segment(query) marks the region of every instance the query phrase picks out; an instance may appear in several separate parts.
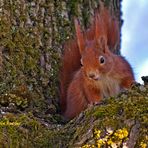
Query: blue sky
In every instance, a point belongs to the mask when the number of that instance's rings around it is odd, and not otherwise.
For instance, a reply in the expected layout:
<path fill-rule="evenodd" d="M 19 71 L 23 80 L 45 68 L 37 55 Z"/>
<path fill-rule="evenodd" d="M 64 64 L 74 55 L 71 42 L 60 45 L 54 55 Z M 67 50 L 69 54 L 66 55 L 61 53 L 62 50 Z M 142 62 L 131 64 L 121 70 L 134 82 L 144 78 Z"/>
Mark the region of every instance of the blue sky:
<path fill-rule="evenodd" d="M 122 27 L 122 37 L 121 50 L 121 54 L 126 57 L 126 58 L 132 66 L 134 70 L 136 81 L 142 83 L 141 76 L 145 76 L 148 75 L 148 0 L 137 0 L 139 1 L 131 0 L 123 0 L 122 3 L 122 10 L 123 14 L 122 18 L 124 19 L 124 23 Z"/>

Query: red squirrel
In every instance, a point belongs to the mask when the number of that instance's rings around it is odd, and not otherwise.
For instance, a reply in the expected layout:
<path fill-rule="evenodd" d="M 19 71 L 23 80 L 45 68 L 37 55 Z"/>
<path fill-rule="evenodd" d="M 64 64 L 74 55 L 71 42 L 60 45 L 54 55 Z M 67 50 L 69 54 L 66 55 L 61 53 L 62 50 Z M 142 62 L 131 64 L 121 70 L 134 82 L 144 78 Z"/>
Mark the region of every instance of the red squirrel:
<path fill-rule="evenodd" d="M 99 7 L 101 8 L 95 10 L 94 20 L 90 28 L 82 32 L 79 22 L 75 17 L 74 21 L 76 34 L 76 38 L 65 43 L 60 76 L 60 89 L 61 101 L 60 99 L 62 114 L 67 119 L 71 119 L 78 115 L 82 111 L 87 108 L 89 104 L 98 103 L 103 98 L 115 95 L 125 88 L 129 88 L 135 80 L 132 69 L 129 63 L 121 56 L 112 53 L 109 49 L 113 49 L 116 45 L 120 38 L 120 31 L 118 21 L 110 15 L 109 11 L 103 6 Z"/>

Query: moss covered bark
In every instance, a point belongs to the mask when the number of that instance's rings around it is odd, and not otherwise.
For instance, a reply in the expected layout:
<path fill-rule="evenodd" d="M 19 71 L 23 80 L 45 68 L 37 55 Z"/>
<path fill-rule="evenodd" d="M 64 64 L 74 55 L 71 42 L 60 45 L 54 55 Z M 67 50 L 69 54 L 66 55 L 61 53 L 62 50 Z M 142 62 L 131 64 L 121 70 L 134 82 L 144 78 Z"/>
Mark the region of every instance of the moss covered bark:
<path fill-rule="evenodd" d="M 73 16 L 77 16 L 80 20 L 83 27 L 88 27 L 90 23 L 94 8 L 96 8 L 100 0 L 92 1 L 85 1 L 79 0 L 65 1 L 53 0 L 49 1 L 43 0 L 35 1 L 37 0 L 1 0 L 0 5 L 0 39 L 1 37 L 0 44 L 0 104 L 4 106 L 9 108 L 14 111 L 16 107 L 22 111 L 26 110 L 31 112 L 39 117 L 47 116 L 44 114 L 55 114 L 59 111 L 58 102 L 58 75 L 60 63 L 60 59 L 62 51 L 62 46 L 65 41 L 70 38 L 74 37 Z M 107 0 L 103 2 L 111 11 L 112 14 L 117 16 L 120 22 L 120 1 Z M 114 50 L 118 52 L 119 48 Z"/>
<path fill-rule="evenodd" d="M 121 147 L 126 146 L 130 148 L 136 147 L 139 148 L 146 148 L 148 139 L 147 135 L 148 131 L 147 127 L 148 125 L 148 119 L 147 115 L 148 109 L 147 110 L 148 102 L 148 86 L 139 85 L 135 85 L 134 87 L 127 92 L 127 91 L 120 94 L 115 98 L 112 97 L 107 100 L 102 101 L 102 103 L 98 105 L 89 108 L 83 112 L 77 117 L 66 124 L 50 123 L 44 119 L 35 117 L 31 112 L 25 113 L 20 112 L 16 114 L 12 113 L 4 113 L 1 115 L 0 128 L 0 144 L 3 147 L 55 147 L 80 147 L 84 148 L 103 147 Z"/>
<path fill-rule="evenodd" d="M 77 16 L 80 20 L 82 27 L 88 28 L 93 13 L 93 9 L 97 7 L 99 0 L 85 0 L 87 1 L 77 0 L 66 1 L 52 0 L 49 1 L 45 0 L 1 0 L 0 3 L 0 147 L 10 147 L 14 148 L 19 147 L 83 147 L 111 146 L 114 144 L 121 147 L 124 144 L 131 144 L 131 138 L 135 141 L 135 146 L 143 146 L 144 148 L 147 138 L 147 118 L 146 114 L 147 98 L 147 86 L 135 86 L 135 88 L 130 90 L 129 94 L 126 92 L 118 97 L 117 99 L 113 98 L 103 102 L 101 105 L 89 108 L 88 110 L 80 114 L 80 116 L 65 124 L 61 117 L 58 113 L 59 109 L 58 104 L 58 76 L 61 54 L 63 50 L 62 45 L 69 38 L 74 37 L 73 16 Z M 103 0 L 104 4 L 110 9 L 110 12 L 118 18 L 121 24 L 120 0 Z M 119 53 L 120 42 L 117 49 L 112 49 L 114 52 Z M 135 132 L 137 136 L 133 136 Z"/>

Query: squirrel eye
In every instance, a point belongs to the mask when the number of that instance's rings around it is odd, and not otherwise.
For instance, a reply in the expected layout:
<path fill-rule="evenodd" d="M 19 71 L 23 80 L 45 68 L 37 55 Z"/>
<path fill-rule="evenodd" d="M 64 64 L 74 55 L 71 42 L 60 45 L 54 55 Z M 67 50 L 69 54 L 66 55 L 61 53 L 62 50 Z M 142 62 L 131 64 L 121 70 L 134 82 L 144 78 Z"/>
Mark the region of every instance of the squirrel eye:
<path fill-rule="evenodd" d="M 104 64 L 105 62 L 105 58 L 102 56 L 100 56 L 99 59 L 100 64 Z"/>

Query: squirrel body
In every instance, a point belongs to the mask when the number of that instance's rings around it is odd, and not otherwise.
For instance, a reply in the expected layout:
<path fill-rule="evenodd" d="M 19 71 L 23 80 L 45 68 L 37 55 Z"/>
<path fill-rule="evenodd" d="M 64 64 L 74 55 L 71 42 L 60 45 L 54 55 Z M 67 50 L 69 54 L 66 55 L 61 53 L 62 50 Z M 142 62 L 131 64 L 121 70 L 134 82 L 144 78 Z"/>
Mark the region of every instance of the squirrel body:
<path fill-rule="evenodd" d="M 99 13 L 96 9 L 94 17 L 94 22 L 90 28 L 91 29 L 84 31 L 86 32 L 81 32 L 81 28 L 77 19 L 75 21 L 76 39 L 70 41 L 65 44 L 65 51 L 63 56 L 61 72 L 60 78 L 61 90 L 61 107 L 62 113 L 66 119 L 72 119 L 91 104 L 99 103 L 103 98 L 116 95 L 124 89 L 130 87 L 134 81 L 134 77 L 132 69 L 129 63 L 121 56 L 115 54 L 110 51 L 109 48 L 114 48 L 119 40 L 120 35 L 119 34 L 119 26 L 115 20 L 110 16 L 107 9 L 102 6 Z M 114 30 L 112 33 L 111 29 Z"/>

